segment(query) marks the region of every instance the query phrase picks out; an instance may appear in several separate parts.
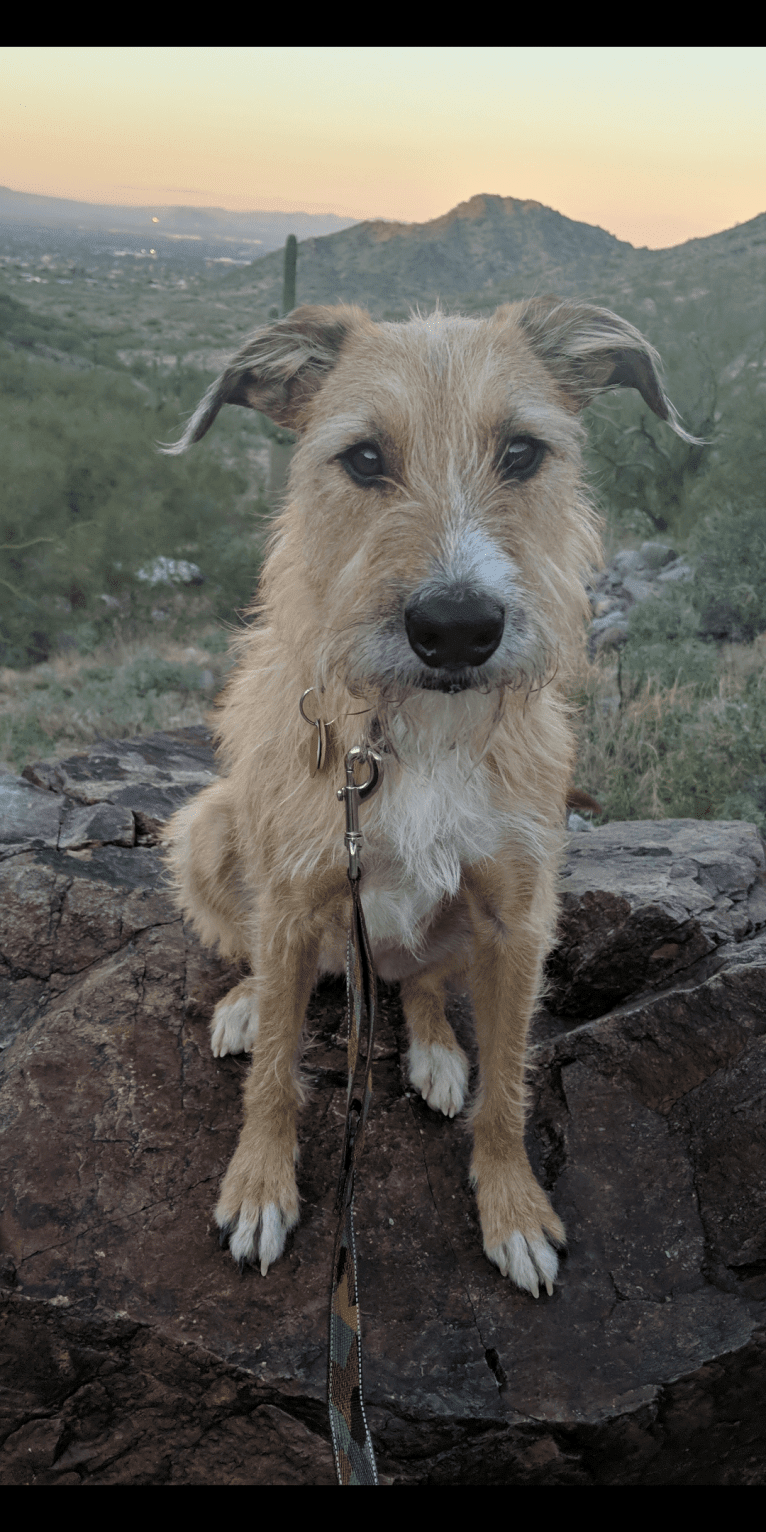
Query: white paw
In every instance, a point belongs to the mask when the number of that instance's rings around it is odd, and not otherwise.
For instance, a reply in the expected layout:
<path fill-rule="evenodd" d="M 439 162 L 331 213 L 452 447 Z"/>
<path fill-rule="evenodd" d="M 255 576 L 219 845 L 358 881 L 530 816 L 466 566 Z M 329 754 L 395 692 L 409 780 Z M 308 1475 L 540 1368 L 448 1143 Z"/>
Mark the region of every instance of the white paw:
<path fill-rule="evenodd" d="M 228 1239 L 230 1253 L 241 1269 L 246 1264 L 259 1265 L 262 1276 L 266 1276 L 270 1265 L 278 1260 L 283 1251 L 287 1234 L 298 1222 L 298 1214 L 291 1216 L 273 1202 L 248 1214 L 242 1208 L 233 1222 L 219 1204 L 215 1214 L 216 1222 L 221 1230 L 221 1244 Z"/>
<path fill-rule="evenodd" d="M 256 997 L 252 994 L 242 994 L 232 1002 L 227 998 L 218 1003 L 213 1014 L 211 1033 L 211 1047 L 214 1057 L 251 1051 L 258 1032 L 258 1009 Z"/>
<path fill-rule="evenodd" d="M 424 1046 L 415 1041 L 411 1044 L 408 1061 L 410 1082 L 420 1093 L 432 1110 L 442 1112 L 451 1118 L 463 1109 L 468 1081 L 468 1063 L 465 1055 L 460 1048 L 450 1049 L 437 1043 Z"/>
<path fill-rule="evenodd" d="M 544 1237 L 527 1239 L 521 1232 L 515 1232 L 500 1244 L 490 1249 L 485 1246 L 485 1253 L 492 1262 L 497 1265 L 504 1276 L 508 1276 L 518 1287 L 531 1293 L 536 1299 L 539 1295 L 539 1288 L 541 1280 L 549 1296 L 553 1294 L 553 1285 L 558 1269 L 558 1258 L 555 1251 Z"/>

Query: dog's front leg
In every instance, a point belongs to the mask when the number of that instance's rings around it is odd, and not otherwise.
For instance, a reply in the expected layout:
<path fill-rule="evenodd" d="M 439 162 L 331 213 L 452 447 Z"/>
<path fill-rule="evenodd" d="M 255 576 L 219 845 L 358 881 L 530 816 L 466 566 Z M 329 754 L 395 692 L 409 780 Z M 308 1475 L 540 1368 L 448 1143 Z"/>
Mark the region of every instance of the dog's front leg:
<path fill-rule="evenodd" d="M 252 1065 L 244 1090 L 244 1121 L 238 1145 L 223 1181 L 214 1217 L 237 1263 L 259 1264 L 263 1276 L 282 1253 L 287 1233 L 299 1220 L 299 1203 L 295 1172 L 297 1158 L 296 1113 L 302 1097 L 297 1070 L 297 1051 L 309 997 L 316 976 L 318 941 L 304 930 L 298 935 L 299 921 L 278 926 L 274 907 L 264 898 L 261 910 L 260 949 L 258 956 L 258 1022 L 252 1046 Z"/>
<path fill-rule="evenodd" d="M 474 1150 L 471 1172 L 477 1195 L 486 1255 L 514 1282 L 537 1297 L 541 1280 L 550 1295 L 558 1267 L 557 1255 L 546 1235 L 563 1245 L 566 1231 L 531 1170 L 524 1145 L 525 1098 L 524 1079 L 527 1032 L 539 989 L 541 968 L 548 944 L 552 895 L 542 879 L 533 898 L 497 898 L 475 889 L 470 897 L 477 943 L 470 973 L 480 1060 L 480 1093 L 474 1113 Z"/>

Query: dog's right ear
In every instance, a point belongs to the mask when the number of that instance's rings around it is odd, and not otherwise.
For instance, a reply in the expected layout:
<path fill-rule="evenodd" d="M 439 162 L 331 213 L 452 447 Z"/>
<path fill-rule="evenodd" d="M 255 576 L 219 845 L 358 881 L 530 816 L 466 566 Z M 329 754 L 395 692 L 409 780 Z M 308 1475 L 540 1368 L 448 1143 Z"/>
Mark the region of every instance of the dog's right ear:
<path fill-rule="evenodd" d="M 166 455 L 178 455 L 206 434 L 224 404 L 235 404 L 261 411 L 279 425 L 295 429 L 300 425 L 307 404 L 335 365 L 346 337 L 366 319 L 364 312 L 352 306 L 302 306 L 292 311 L 287 317 L 257 331 L 250 337 L 207 391 L 191 417 L 179 441 L 159 448 Z"/>

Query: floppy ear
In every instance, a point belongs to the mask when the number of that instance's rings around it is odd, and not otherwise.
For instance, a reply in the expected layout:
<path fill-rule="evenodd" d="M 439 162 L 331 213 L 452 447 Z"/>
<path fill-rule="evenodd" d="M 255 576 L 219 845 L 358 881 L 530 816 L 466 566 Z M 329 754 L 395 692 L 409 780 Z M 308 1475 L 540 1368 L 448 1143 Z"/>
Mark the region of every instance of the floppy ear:
<path fill-rule="evenodd" d="M 580 302 L 547 296 L 530 300 L 519 307 L 518 318 L 535 353 L 580 409 L 602 392 L 619 387 L 635 388 L 658 418 L 667 422 L 677 435 L 690 444 L 703 444 L 684 429 L 661 381 L 661 362 L 657 352 L 634 326 L 608 310 Z"/>
<path fill-rule="evenodd" d="M 236 404 L 263 412 L 279 425 L 295 428 L 299 425 L 307 404 L 335 365 L 347 335 L 368 317 L 352 306 L 302 306 L 280 321 L 256 331 L 241 348 L 205 394 L 190 419 L 179 442 L 160 447 L 166 455 L 177 455 L 205 435 L 224 404 Z"/>

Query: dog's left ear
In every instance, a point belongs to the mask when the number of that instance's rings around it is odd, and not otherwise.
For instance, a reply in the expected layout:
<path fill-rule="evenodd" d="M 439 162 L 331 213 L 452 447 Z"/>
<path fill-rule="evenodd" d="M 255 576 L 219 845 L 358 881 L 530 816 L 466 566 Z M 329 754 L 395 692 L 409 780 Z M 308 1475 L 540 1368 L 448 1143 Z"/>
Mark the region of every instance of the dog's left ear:
<path fill-rule="evenodd" d="M 581 408 L 602 392 L 619 387 L 635 388 L 658 417 L 667 422 L 677 435 L 690 444 L 701 445 L 700 441 L 686 432 L 662 385 L 660 356 L 635 327 L 609 310 L 574 301 L 560 300 L 554 297 L 540 297 L 519 305 L 515 316 L 525 332 L 532 349 L 573 400 L 576 408 Z"/>
<path fill-rule="evenodd" d="M 278 424 L 293 429 L 300 424 L 307 404 L 336 364 L 343 344 L 352 330 L 370 320 L 363 311 L 352 306 L 306 306 L 298 307 L 282 320 L 256 331 L 242 347 L 207 391 L 188 423 L 179 442 L 160 448 L 167 455 L 177 455 L 206 434 L 224 404 L 235 404 L 261 411 Z"/>

